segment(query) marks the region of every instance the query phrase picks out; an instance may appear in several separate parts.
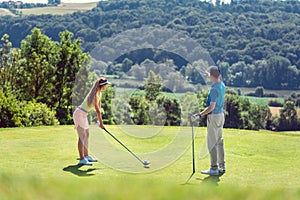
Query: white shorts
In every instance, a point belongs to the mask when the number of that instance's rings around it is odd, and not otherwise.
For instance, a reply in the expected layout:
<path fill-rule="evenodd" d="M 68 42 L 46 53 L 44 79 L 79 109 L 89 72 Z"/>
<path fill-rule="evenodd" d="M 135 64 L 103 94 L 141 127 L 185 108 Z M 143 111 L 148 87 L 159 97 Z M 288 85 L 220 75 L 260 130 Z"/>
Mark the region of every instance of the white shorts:
<path fill-rule="evenodd" d="M 88 129 L 89 127 L 88 118 L 87 120 L 88 113 L 78 108 L 74 111 L 73 116 L 73 120 L 75 125 L 75 129 L 79 128 L 77 127 L 79 126 L 84 129 Z"/>

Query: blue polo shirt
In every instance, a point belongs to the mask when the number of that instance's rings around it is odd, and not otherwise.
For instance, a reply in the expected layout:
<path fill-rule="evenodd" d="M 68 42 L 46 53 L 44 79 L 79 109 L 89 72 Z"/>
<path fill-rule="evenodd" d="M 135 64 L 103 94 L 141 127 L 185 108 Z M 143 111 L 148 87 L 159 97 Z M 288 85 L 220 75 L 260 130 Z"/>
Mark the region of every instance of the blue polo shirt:
<path fill-rule="evenodd" d="M 218 82 L 213 84 L 208 95 L 208 98 L 206 103 L 208 107 L 210 104 L 210 102 L 216 102 L 216 105 L 213 111 L 211 112 L 214 114 L 218 114 L 223 112 L 224 101 L 225 97 L 226 88 L 224 83 L 222 82 Z"/>

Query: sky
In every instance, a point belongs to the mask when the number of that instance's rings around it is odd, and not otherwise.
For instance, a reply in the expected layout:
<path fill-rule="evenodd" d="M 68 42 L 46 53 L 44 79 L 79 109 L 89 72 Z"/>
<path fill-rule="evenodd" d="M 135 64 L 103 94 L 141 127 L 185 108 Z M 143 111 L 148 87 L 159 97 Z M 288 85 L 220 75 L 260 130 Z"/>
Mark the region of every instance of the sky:
<path fill-rule="evenodd" d="M 82 3 L 93 2 L 97 2 L 101 0 L 61 0 L 62 3 Z M 48 3 L 48 0 L 20 0 L 24 3 Z M 223 0 L 226 3 L 230 3 L 231 0 Z M 222 0 L 220 1 L 222 2 Z M 214 0 L 213 1 L 214 3 Z"/>

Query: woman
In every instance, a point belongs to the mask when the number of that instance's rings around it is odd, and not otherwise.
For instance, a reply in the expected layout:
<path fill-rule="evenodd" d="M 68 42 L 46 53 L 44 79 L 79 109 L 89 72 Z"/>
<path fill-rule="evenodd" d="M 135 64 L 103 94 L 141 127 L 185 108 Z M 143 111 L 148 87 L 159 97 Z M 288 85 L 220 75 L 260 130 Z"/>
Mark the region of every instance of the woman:
<path fill-rule="evenodd" d="M 89 142 L 88 144 L 89 136 L 89 126 L 87 118 L 88 114 L 92 109 L 96 110 L 97 117 L 99 124 L 100 128 L 104 129 L 105 128 L 103 122 L 101 112 L 101 102 L 102 94 L 101 92 L 105 90 L 110 83 L 106 78 L 102 77 L 101 76 L 94 84 L 89 93 L 85 98 L 81 105 L 74 111 L 73 115 L 73 119 L 78 135 L 78 149 L 80 158 L 79 165 L 92 165 L 91 161 L 92 162 L 97 162 L 97 160 L 91 157 L 88 152 L 88 148 Z"/>

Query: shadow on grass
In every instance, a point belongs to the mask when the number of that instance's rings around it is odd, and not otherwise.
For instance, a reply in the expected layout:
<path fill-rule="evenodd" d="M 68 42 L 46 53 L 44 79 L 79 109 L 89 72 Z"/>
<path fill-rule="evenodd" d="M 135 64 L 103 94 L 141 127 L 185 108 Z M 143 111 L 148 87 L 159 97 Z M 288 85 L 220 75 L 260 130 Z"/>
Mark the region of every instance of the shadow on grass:
<path fill-rule="evenodd" d="M 208 184 L 218 186 L 218 183 L 220 180 L 219 176 L 209 176 L 203 179 L 197 179 L 200 180 L 202 181 L 202 184 Z"/>
<path fill-rule="evenodd" d="M 86 170 L 79 169 L 84 165 L 70 165 L 68 166 L 64 168 L 63 167 L 63 171 L 69 172 L 78 176 L 83 176 L 81 177 L 88 176 L 92 176 L 96 174 L 90 172 L 92 172 L 97 169 L 95 168 L 90 168 Z"/>
<path fill-rule="evenodd" d="M 220 182 L 220 177 L 223 176 L 223 173 L 218 176 L 208 176 L 204 178 L 197 178 L 195 179 L 202 182 L 202 184 L 206 184 L 218 186 L 218 182 Z M 183 184 L 181 185 L 192 185 L 194 184 L 189 182 L 194 174 L 195 173 L 191 174 L 187 181 Z"/>
<path fill-rule="evenodd" d="M 208 184 L 218 186 L 218 182 L 220 182 L 220 178 L 223 174 L 218 175 L 220 176 L 208 176 L 203 179 L 197 178 L 197 180 L 201 180 L 202 182 L 202 184 Z"/>

